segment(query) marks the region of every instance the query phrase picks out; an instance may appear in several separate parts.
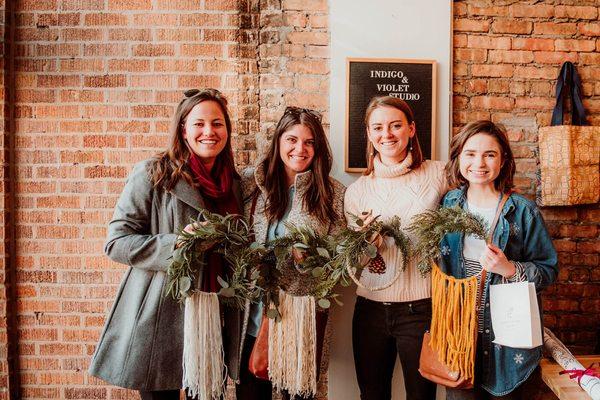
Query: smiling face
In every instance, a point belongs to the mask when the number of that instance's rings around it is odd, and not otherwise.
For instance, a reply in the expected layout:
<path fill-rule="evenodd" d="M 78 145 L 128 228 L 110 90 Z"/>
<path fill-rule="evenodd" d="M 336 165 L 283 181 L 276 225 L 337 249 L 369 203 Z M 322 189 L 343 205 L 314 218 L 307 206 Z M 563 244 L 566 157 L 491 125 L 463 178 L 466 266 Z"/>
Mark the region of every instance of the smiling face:
<path fill-rule="evenodd" d="M 225 121 L 225 117 L 218 103 L 214 101 L 203 101 L 192 108 L 186 118 L 183 129 L 183 136 L 189 147 L 192 152 L 197 155 L 206 166 L 210 170 L 214 164 L 215 159 L 227 144 L 228 134 Z"/>
<path fill-rule="evenodd" d="M 494 190 L 494 181 L 499 176 L 502 165 L 502 150 L 500 145 L 495 138 L 485 133 L 478 133 L 469 138 L 465 143 L 459 157 L 459 167 L 461 175 L 468 181 L 470 186 L 489 187 Z"/>
<path fill-rule="evenodd" d="M 394 107 L 382 106 L 374 109 L 370 114 L 367 126 L 367 134 L 369 140 L 380 155 L 381 161 L 386 165 L 392 165 L 401 162 L 407 156 L 409 140 L 415 135 L 415 123 L 409 123 L 404 112 Z"/>
<path fill-rule="evenodd" d="M 307 171 L 310 167 L 314 157 L 315 151 L 314 147 L 315 143 L 313 132 L 307 126 L 300 124 L 296 124 L 282 134 L 279 139 L 279 154 L 284 166 L 288 185 L 293 184 L 296 174 Z"/>

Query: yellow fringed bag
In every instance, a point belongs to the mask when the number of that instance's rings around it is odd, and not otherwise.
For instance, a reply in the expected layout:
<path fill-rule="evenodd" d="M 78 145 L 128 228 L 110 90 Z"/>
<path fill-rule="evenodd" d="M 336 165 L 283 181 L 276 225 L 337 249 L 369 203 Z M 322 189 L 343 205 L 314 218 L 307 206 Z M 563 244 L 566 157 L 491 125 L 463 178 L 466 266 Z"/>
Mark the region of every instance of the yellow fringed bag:
<path fill-rule="evenodd" d="M 474 384 L 474 367 L 478 325 L 477 314 L 486 279 L 486 272 L 483 268 L 480 274 L 480 282 L 478 286 L 477 275 L 462 280 L 443 273 L 437 265 L 433 262 L 431 275 L 432 283 L 432 319 L 430 331 L 424 334 L 420 358 L 419 372 L 424 378 L 447 387 L 462 389 L 471 389 Z M 496 225 L 504 205 L 508 199 L 509 194 L 504 194 L 498 206 L 487 241 L 491 243 Z"/>

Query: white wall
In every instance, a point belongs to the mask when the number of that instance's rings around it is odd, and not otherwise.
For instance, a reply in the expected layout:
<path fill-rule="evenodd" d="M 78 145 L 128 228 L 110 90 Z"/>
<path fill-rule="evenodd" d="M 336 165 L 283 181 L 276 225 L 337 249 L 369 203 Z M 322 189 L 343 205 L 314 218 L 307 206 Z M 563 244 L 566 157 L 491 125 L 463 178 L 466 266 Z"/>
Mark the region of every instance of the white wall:
<path fill-rule="evenodd" d="M 344 173 L 344 156 L 346 93 L 346 57 L 374 58 L 432 59 L 437 61 L 437 141 L 436 152 L 441 160 L 447 160 L 450 131 L 450 101 L 452 37 L 451 33 L 452 11 L 451 0 L 329 0 L 331 43 L 330 112 L 330 132 L 329 137 L 334 157 L 334 177 L 349 185 L 358 175 Z M 359 398 L 353 362 L 351 338 L 351 322 L 355 299 L 353 288 L 343 293 L 344 306 L 333 309 L 334 336 L 331 347 L 331 357 L 329 371 L 329 400 L 351 400 Z M 393 400 L 405 399 L 399 362 L 395 370 Z M 438 398 L 442 398 L 441 393 L 438 389 Z"/>

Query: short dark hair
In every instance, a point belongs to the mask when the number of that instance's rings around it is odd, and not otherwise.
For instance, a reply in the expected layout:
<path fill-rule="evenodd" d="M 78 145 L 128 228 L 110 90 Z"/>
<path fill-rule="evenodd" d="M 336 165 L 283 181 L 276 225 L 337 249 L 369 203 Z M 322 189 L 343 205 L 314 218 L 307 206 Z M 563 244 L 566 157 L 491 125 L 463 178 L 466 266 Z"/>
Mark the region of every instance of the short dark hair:
<path fill-rule="evenodd" d="M 516 167 L 506 130 L 503 125 L 494 123 L 488 120 L 480 120 L 468 124 L 462 128 L 460 132 L 452 139 L 450 146 L 450 160 L 446 166 L 446 174 L 450 187 L 454 188 L 465 185 L 468 186 L 468 182 L 462 175 L 460 171 L 459 158 L 465 144 L 469 139 L 475 135 L 480 133 L 488 135 L 492 137 L 497 141 L 501 148 L 502 163 L 499 175 L 494 182 L 495 188 L 503 193 L 511 190 L 514 186 L 513 180 Z"/>

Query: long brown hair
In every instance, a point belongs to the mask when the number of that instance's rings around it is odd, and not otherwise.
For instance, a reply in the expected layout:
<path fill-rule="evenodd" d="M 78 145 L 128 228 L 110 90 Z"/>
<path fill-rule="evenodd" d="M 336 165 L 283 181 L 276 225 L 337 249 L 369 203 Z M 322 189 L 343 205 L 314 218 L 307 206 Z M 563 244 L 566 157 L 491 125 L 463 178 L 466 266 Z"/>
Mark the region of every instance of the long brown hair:
<path fill-rule="evenodd" d="M 265 212 L 269 221 L 281 220 L 287 208 L 289 197 L 284 165 L 279 153 L 279 140 L 281 136 L 295 125 L 301 124 L 311 130 L 314 140 L 314 156 L 310 168 L 310 182 L 302 200 L 304 210 L 314 216 L 321 222 L 325 223 L 335 220 L 339 217 L 335 211 L 333 204 L 333 196 L 334 192 L 333 185 L 329 177 L 332 166 L 332 160 L 331 151 L 322 126 L 319 114 L 311 110 L 293 107 L 288 107 L 278 123 L 265 158 L 260 164 L 265 174 L 265 187 L 267 194 L 267 200 L 265 204 Z"/>
<path fill-rule="evenodd" d="M 184 179 L 193 187 L 198 186 L 185 166 L 191 154 L 183 135 L 183 130 L 188 114 L 198 104 L 204 101 L 213 101 L 218 104 L 224 116 L 227 133 L 227 139 L 225 147 L 216 158 L 231 166 L 235 175 L 234 160 L 231 144 L 231 123 L 227 108 L 227 100 L 217 89 L 191 89 L 184 92 L 184 97 L 178 105 L 170 126 L 170 143 L 168 149 L 156 155 L 150 171 L 151 177 L 154 187 L 162 186 L 167 190 L 171 190 L 179 179 Z"/>
<path fill-rule="evenodd" d="M 379 96 L 371 99 L 366 109 L 364 122 L 366 127 L 367 143 L 366 152 L 367 168 L 363 174 L 365 175 L 369 175 L 373 172 L 374 166 L 374 159 L 377 154 L 376 150 L 371 142 L 368 138 L 368 129 L 369 119 L 373 111 L 379 107 L 393 107 L 403 112 L 406 117 L 409 124 L 414 123 L 414 115 L 412 110 L 408 104 L 405 101 L 395 97 L 389 96 Z M 422 152 L 420 146 L 416 132 L 415 134 L 409 141 L 409 150 L 412 155 L 412 163 L 410 167 L 411 169 L 415 169 L 419 167 L 423 160 Z"/>
<path fill-rule="evenodd" d="M 449 185 L 454 188 L 465 185 L 468 186 L 468 182 L 462 175 L 460 171 L 460 155 L 466 142 L 475 135 L 480 133 L 488 135 L 492 137 L 497 141 L 501 148 L 502 163 L 499 175 L 494 181 L 495 189 L 503 193 L 508 191 L 514 187 L 513 180 L 516 168 L 514 158 L 506 132 L 505 128 L 500 124 L 496 124 L 488 120 L 480 120 L 468 124 L 462 128 L 460 132 L 452 139 L 450 146 L 450 160 L 447 164 L 445 170 Z"/>

